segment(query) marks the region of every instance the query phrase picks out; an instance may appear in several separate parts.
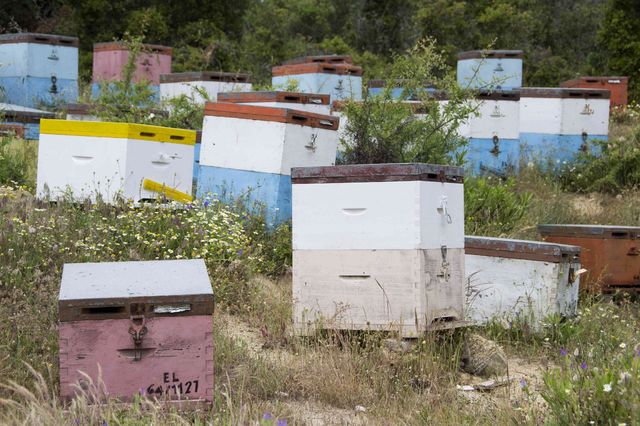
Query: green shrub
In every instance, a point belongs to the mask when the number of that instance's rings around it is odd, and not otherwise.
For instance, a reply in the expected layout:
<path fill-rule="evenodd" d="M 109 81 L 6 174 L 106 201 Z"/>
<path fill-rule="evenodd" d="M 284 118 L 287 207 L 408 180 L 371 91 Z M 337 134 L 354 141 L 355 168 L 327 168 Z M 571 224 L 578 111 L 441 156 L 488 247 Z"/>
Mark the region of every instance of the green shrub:
<path fill-rule="evenodd" d="M 6 136 L 8 137 L 0 137 L 0 184 L 12 184 L 22 186 L 33 186 L 33 181 L 30 175 L 30 169 L 29 165 L 32 163 L 28 157 L 37 155 L 30 148 L 33 146 L 28 141 L 15 137 Z"/>

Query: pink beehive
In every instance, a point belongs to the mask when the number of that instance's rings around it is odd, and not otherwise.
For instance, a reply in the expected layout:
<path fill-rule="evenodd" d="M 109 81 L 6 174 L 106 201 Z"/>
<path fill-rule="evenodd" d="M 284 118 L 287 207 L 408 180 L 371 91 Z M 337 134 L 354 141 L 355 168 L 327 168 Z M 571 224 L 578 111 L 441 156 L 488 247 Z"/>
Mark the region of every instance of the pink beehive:
<path fill-rule="evenodd" d="M 126 44 L 120 42 L 94 43 L 93 54 L 93 82 L 96 83 L 102 81 L 116 81 L 121 79 L 125 67 L 128 61 L 130 52 Z M 171 74 L 172 48 L 159 45 L 144 44 L 143 48 L 136 61 L 136 69 L 132 80 L 137 83 L 147 81 L 154 85 L 160 85 L 160 74 Z"/>
<path fill-rule="evenodd" d="M 213 401 L 213 347 L 212 332 L 213 294 L 204 262 L 200 259 L 134 262 L 64 264 L 59 300 L 60 393 L 63 400 L 70 400 L 84 389 L 101 397 L 109 396 L 127 402 L 140 393 L 157 399 Z"/>

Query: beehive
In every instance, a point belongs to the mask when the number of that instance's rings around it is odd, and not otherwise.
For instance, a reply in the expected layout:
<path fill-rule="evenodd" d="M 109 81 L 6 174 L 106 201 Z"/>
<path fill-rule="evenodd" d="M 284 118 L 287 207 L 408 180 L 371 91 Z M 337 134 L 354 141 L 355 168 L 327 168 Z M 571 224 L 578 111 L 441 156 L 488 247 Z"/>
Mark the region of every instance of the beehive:
<path fill-rule="evenodd" d="M 293 274 L 294 326 L 298 334 L 311 334 L 316 328 L 362 330 L 371 329 L 399 331 L 405 337 L 415 337 L 440 323 L 452 323 L 462 319 L 463 306 L 464 252 L 463 181 L 461 168 L 423 164 L 380 164 L 372 165 L 296 168 L 292 172 L 293 194 Z"/>
<path fill-rule="evenodd" d="M 123 77 L 123 73 L 128 62 L 130 53 L 128 46 L 123 42 L 94 43 L 93 52 L 93 81 L 92 92 L 95 97 L 100 91 L 100 82 L 120 81 Z M 149 82 L 151 89 L 159 93 L 160 75 L 171 73 L 172 49 L 165 46 L 148 44 L 144 44 L 136 60 L 135 69 L 131 80 L 136 83 Z"/>
<path fill-rule="evenodd" d="M 97 116 L 95 116 L 92 110 L 92 106 L 88 104 L 77 104 L 67 104 L 65 108 L 66 114 L 66 119 L 74 121 L 101 121 Z"/>
<path fill-rule="evenodd" d="M 304 63 L 300 64 L 283 65 L 272 68 L 272 86 L 277 87 L 288 87 L 292 82 L 297 84 L 299 91 L 304 93 L 327 94 L 331 96 L 330 101 L 351 99 L 359 101 L 362 97 L 362 68 L 351 64 L 341 63 L 337 64 L 319 63 Z"/>
<path fill-rule="evenodd" d="M 492 92 L 480 92 L 475 99 L 478 103 L 478 116 L 471 116 L 466 123 L 469 140 L 466 158 L 469 170 L 476 174 L 486 174 L 503 176 L 517 171 L 520 157 L 519 124 L 519 93 L 511 91 L 496 91 Z"/>
<path fill-rule="evenodd" d="M 83 388 L 86 392 L 127 401 L 140 394 L 159 399 L 190 399 L 213 401 L 213 356 L 212 315 L 214 307 L 213 295 L 204 261 L 199 259 L 132 262 L 115 262 L 72 264 L 64 264 L 59 297 L 60 394 L 63 400 L 70 400 Z"/>
<path fill-rule="evenodd" d="M 74 37 L 44 34 L 28 33 L 0 35 L 0 86 L 3 92 L 2 101 L 12 104 L 29 107 L 53 106 L 67 102 L 75 102 L 78 95 L 78 39 Z"/>
<path fill-rule="evenodd" d="M 25 139 L 32 140 L 38 140 L 40 133 L 40 120 L 44 118 L 51 118 L 55 117 L 55 113 L 17 105 L 0 103 L 0 117 L 4 120 L 5 124 L 17 125 L 23 127 L 23 135 Z"/>
<path fill-rule="evenodd" d="M 520 134 L 522 155 L 532 161 L 549 162 L 556 165 L 561 165 L 574 159 L 580 151 L 591 150 L 598 153 L 598 147 L 593 141 L 608 139 L 609 104 L 609 92 L 605 90 L 558 88 L 522 88 L 520 98 Z"/>
<path fill-rule="evenodd" d="M 516 89 L 522 87 L 522 73 L 523 51 L 519 50 L 477 50 L 458 53 L 457 74 L 457 78 L 458 84 L 462 87 L 475 89 L 492 88 L 506 90 Z"/>
<path fill-rule="evenodd" d="M 610 92 L 610 108 L 612 109 L 618 107 L 623 108 L 627 106 L 628 100 L 628 77 L 622 77 L 608 76 L 610 77 L 600 76 L 596 77 L 592 76 L 584 76 L 574 79 L 565 81 L 560 84 L 561 87 L 576 88 L 587 88 L 609 90 Z"/>
<path fill-rule="evenodd" d="M 375 80 L 369 80 L 367 84 L 367 92 L 369 96 L 374 95 L 380 95 L 384 92 L 387 85 L 391 84 L 390 93 L 392 99 L 399 99 L 403 98 L 407 100 L 415 100 L 417 95 L 407 92 L 405 80 L 386 81 L 388 80 L 373 79 Z M 427 82 L 422 90 L 429 93 L 434 93 L 438 91 Z"/>
<path fill-rule="evenodd" d="M 580 248 L 575 246 L 529 241 L 482 237 L 466 236 L 465 242 L 466 304 L 465 315 L 466 319 L 481 324 L 495 320 L 503 322 L 522 322 L 539 329 L 545 319 L 553 315 L 568 317 L 574 316 L 577 312 L 580 264 Z"/>
<path fill-rule="evenodd" d="M 262 92 L 243 92 L 221 93 L 218 98 L 219 102 L 262 106 L 278 108 L 286 108 L 326 115 L 330 115 L 331 111 L 329 103 L 329 95 L 325 95 L 304 93 L 277 91 L 266 91 Z"/>
<path fill-rule="evenodd" d="M 348 55 L 326 54 L 322 55 L 315 55 L 303 56 L 288 60 L 283 63 L 283 65 L 289 65 L 309 63 L 349 64 L 353 64 L 352 56 Z"/>
<path fill-rule="evenodd" d="M 157 198 L 158 194 L 143 188 L 143 181 L 147 179 L 164 185 L 168 188 L 191 194 L 195 136 L 193 131 L 138 124 L 57 120 L 42 120 L 38 159 L 37 196 L 55 199 L 68 195 L 70 190 L 74 197 L 95 199 L 99 197 L 106 202 L 112 202 L 119 198 L 136 201 Z"/>
<path fill-rule="evenodd" d="M 539 225 L 538 230 L 544 240 L 555 243 L 576 245 L 582 248 L 582 264 L 588 271 L 582 281 L 584 290 L 595 292 L 609 292 L 617 289 L 637 291 L 640 287 L 640 227 L 596 225 L 563 225 Z"/>
<path fill-rule="evenodd" d="M 256 201 L 265 205 L 268 220 L 278 223 L 291 217 L 291 168 L 299 166 L 333 165 L 336 157 L 338 118 L 290 109 L 219 103 L 207 103 L 205 110 L 197 192 L 199 199 L 214 193 L 223 198 L 247 197 L 250 205 Z"/>
<path fill-rule="evenodd" d="M 218 100 L 218 94 L 226 92 L 238 92 L 249 91 L 253 88 L 248 74 L 217 72 L 205 72 L 191 72 L 164 74 L 160 76 L 160 93 L 161 99 L 166 100 L 184 95 L 188 97 L 193 97 L 195 102 L 203 104 L 207 101 L 214 101 Z M 206 97 L 201 94 L 201 90 L 205 93 Z"/>

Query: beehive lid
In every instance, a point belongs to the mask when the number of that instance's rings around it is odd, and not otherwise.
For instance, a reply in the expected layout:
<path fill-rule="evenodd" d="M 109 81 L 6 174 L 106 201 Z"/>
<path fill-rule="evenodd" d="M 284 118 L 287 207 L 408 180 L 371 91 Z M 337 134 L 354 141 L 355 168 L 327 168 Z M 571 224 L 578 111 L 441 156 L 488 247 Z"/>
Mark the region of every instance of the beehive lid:
<path fill-rule="evenodd" d="M 203 82 L 210 81 L 221 82 L 250 83 L 250 78 L 249 74 L 224 72 L 202 71 L 197 72 L 188 72 L 164 74 L 160 75 L 160 82 L 163 83 L 188 82 L 192 82 L 196 81 Z"/>
<path fill-rule="evenodd" d="M 457 55 L 459 60 L 481 58 L 494 59 L 492 58 L 501 59 L 522 59 L 525 53 L 521 50 L 474 50 L 470 51 L 461 52 Z"/>
<path fill-rule="evenodd" d="M 546 88 L 538 87 L 534 88 L 530 87 L 524 87 L 520 89 L 520 98 L 561 98 L 606 99 L 610 99 L 610 91 L 605 89 L 572 88 Z"/>
<path fill-rule="evenodd" d="M 542 224 L 537 226 L 539 233 L 543 236 L 560 236 L 590 238 L 615 239 L 636 239 L 640 238 L 640 227 L 628 226 L 598 225 L 555 224 Z"/>
<path fill-rule="evenodd" d="M 510 91 L 495 90 L 497 91 L 482 91 L 476 94 L 476 99 L 485 100 L 508 101 L 519 101 L 520 97 L 520 91 L 516 90 Z"/>
<path fill-rule="evenodd" d="M 89 104 L 71 103 L 70 103 L 65 106 L 65 110 L 67 114 L 86 115 L 90 115 L 92 110 L 93 106 Z"/>
<path fill-rule="evenodd" d="M 45 134 L 113 138 L 124 138 L 158 142 L 174 143 L 179 144 L 194 145 L 196 138 L 196 132 L 191 130 L 177 129 L 158 126 L 129 123 L 96 122 L 69 120 L 57 120 L 41 119 L 40 133 Z"/>
<path fill-rule="evenodd" d="M 60 321 L 70 321 L 88 319 L 101 319 L 128 318 L 132 313 L 132 304 L 137 309 L 141 304 L 147 308 L 142 310 L 146 316 L 156 316 L 166 314 L 181 314 L 185 315 L 208 314 L 213 313 L 213 293 L 204 261 L 200 259 L 193 260 L 171 260 L 64 264 L 59 297 Z"/>
<path fill-rule="evenodd" d="M 114 41 L 108 42 L 94 43 L 93 48 L 93 52 L 118 51 L 128 51 L 129 49 L 128 45 L 124 42 L 120 41 Z M 143 52 L 148 52 L 163 55 L 172 55 L 172 48 L 167 46 L 151 44 L 142 44 Z"/>
<path fill-rule="evenodd" d="M 541 261 L 557 263 L 580 256 L 580 247 L 568 245 L 543 242 L 486 237 L 469 236 L 465 236 L 465 254 L 493 257 L 497 257 Z"/>
<path fill-rule="evenodd" d="M 79 39 L 75 37 L 57 35 L 34 33 L 17 33 L 13 34 L 4 34 L 0 35 L 0 44 L 30 43 L 62 46 L 75 47 L 79 47 Z"/>
<path fill-rule="evenodd" d="M 299 64 L 306 63 L 332 63 L 330 64 L 342 63 L 353 64 L 352 56 L 348 55 L 326 54 L 328 55 L 315 55 L 298 57 L 284 62 L 283 65 Z"/>
<path fill-rule="evenodd" d="M 0 115 L 4 118 L 10 120 L 15 120 L 21 122 L 39 122 L 41 118 L 49 117 L 53 117 L 56 115 L 51 112 L 12 104 L 0 103 Z"/>
<path fill-rule="evenodd" d="M 214 102 L 207 102 L 205 108 L 205 116 L 212 116 L 263 121 L 268 121 L 320 128 L 328 130 L 338 130 L 339 118 L 331 116 L 292 109 L 239 104 Z"/>
<path fill-rule="evenodd" d="M 389 81 L 382 79 L 373 79 L 368 81 L 367 86 L 370 88 L 383 88 L 390 84 L 394 87 L 401 88 L 405 85 L 408 80 L 404 79 L 389 80 Z M 429 89 L 433 88 L 433 84 L 429 82 L 424 82 L 424 88 Z"/>
<path fill-rule="evenodd" d="M 218 93 L 217 98 L 219 102 L 234 103 L 247 103 L 270 102 L 302 104 L 329 105 L 330 95 L 280 91 L 254 91 L 252 92 L 236 92 Z"/>
<path fill-rule="evenodd" d="M 356 76 L 362 76 L 363 72 L 361 67 L 350 64 L 338 64 L 316 63 L 304 63 L 298 64 L 277 66 L 272 68 L 272 76 L 281 76 L 305 74 L 313 74 L 311 73 L 324 74 L 349 75 Z"/>
<path fill-rule="evenodd" d="M 583 76 L 577 78 L 565 81 L 560 83 L 560 87 L 573 87 L 574 84 L 587 83 L 617 84 L 628 83 L 628 77 L 624 76 Z"/>
<path fill-rule="evenodd" d="M 463 184 L 463 167 L 439 165 L 420 163 L 403 163 L 401 164 L 378 164 L 356 165 L 292 168 L 291 176 L 293 184 L 337 183 L 370 182 L 415 181 L 426 181 L 456 183 Z"/>

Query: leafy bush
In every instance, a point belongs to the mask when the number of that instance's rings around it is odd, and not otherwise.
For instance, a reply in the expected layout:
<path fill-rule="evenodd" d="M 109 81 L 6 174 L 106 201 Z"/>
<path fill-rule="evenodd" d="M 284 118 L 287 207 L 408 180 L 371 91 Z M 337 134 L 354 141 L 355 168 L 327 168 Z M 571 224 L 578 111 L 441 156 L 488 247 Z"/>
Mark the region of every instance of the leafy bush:
<path fill-rule="evenodd" d="M 516 189 L 516 182 L 512 177 L 503 182 L 489 177 L 487 178 L 467 178 L 464 185 L 465 197 L 465 230 L 468 235 L 481 235 L 502 236 L 509 235 L 523 218 L 527 212 L 532 200 L 532 194 L 525 192 L 519 193 Z"/>
<path fill-rule="evenodd" d="M 23 186 L 30 186 L 34 183 L 30 179 L 28 166 L 29 162 L 26 157 L 30 155 L 36 155 L 27 146 L 28 142 L 19 138 L 9 136 L 5 137 L 0 137 L 0 184 L 13 184 Z"/>
<path fill-rule="evenodd" d="M 404 55 L 396 55 L 390 70 L 388 84 L 380 95 L 366 96 L 362 102 L 350 101 L 345 104 L 344 113 L 348 121 L 341 143 L 344 152 L 340 162 L 348 164 L 416 162 L 426 162 L 442 164 L 462 164 L 466 141 L 457 135 L 458 125 L 477 109 L 470 100 L 470 93 L 459 88 L 451 75 L 447 74 L 447 67 L 433 40 L 428 39 L 417 44 Z M 448 94 L 448 102 L 441 106 L 435 97 L 424 89 L 428 84 Z M 392 96 L 393 84 L 396 80 L 401 82 L 404 91 L 398 100 Z"/>

